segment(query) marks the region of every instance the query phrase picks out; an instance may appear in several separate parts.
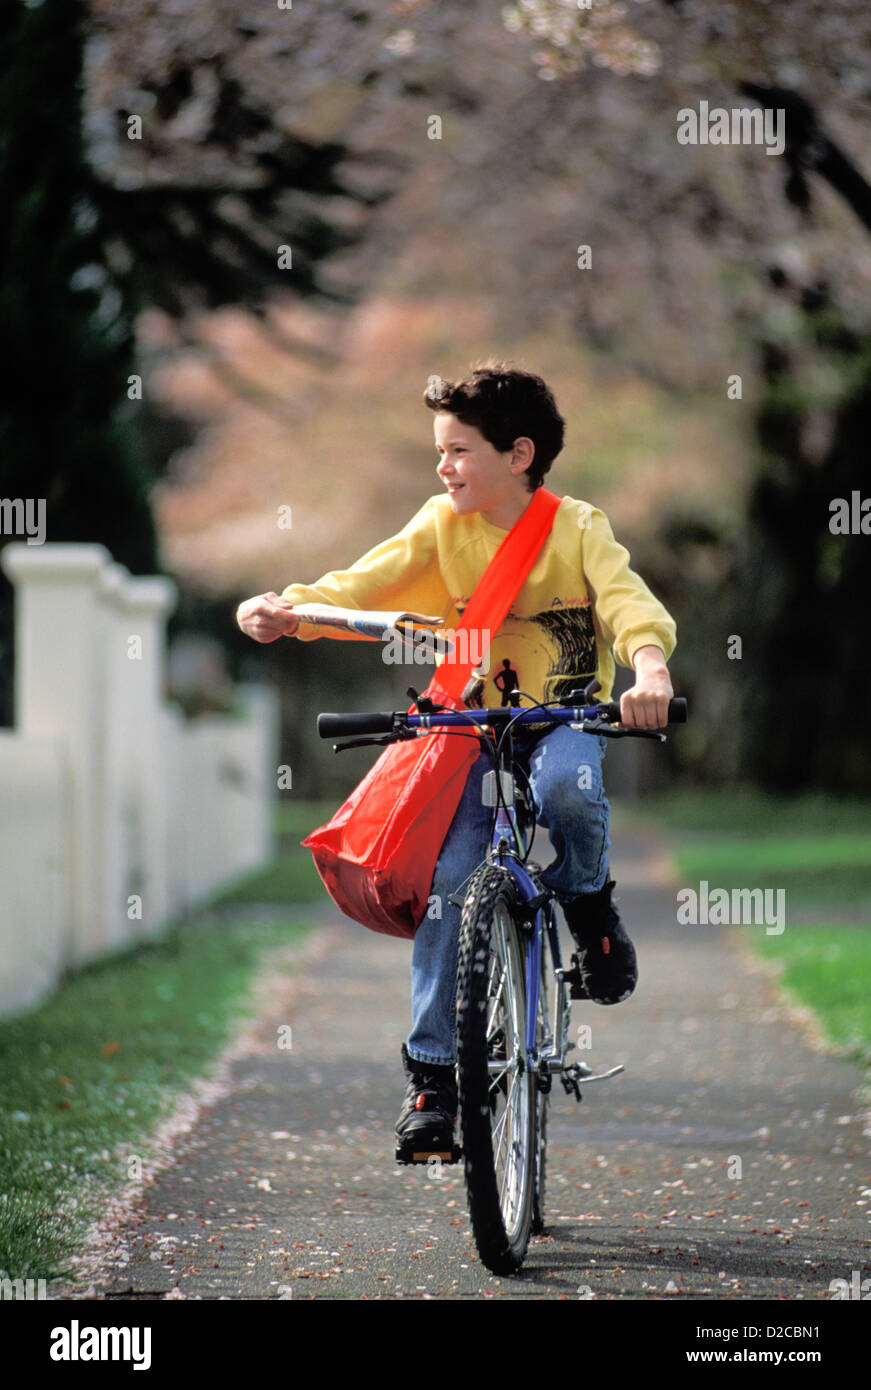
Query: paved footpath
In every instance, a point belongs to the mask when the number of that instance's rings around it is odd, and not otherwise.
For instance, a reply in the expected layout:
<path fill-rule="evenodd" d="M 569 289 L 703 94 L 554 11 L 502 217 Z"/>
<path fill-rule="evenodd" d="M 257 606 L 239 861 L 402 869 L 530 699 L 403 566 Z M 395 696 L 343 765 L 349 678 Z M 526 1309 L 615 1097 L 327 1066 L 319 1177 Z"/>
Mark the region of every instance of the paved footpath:
<path fill-rule="evenodd" d="M 631 1001 L 612 1009 L 575 1004 L 574 1024 L 592 1026 L 592 1048 L 579 1054 L 599 1066 L 625 1062 L 625 1075 L 587 1089 L 580 1107 L 555 1084 L 551 1106 L 547 1234 L 532 1241 L 526 1266 L 518 1278 L 493 1278 L 478 1261 L 469 1226 L 460 1166 L 434 1173 L 394 1165 L 391 1132 L 404 1090 L 398 1050 L 408 1027 L 410 947 L 331 916 L 292 961 L 276 957 L 263 981 L 260 1016 L 225 1060 L 227 1083 L 168 1147 L 167 1161 L 120 1222 L 104 1233 L 79 1285 L 53 1285 L 53 1297 L 235 1299 L 559 1298 L 828 1299 L 831 1279 L 870 1275 L 871 1131 L 859 1092 L 859 1068 L 820 1050 L 809 1027 L 779 1000 L 769 976 L 746 954 L 739 929 L 679 926 L 663 848 L 649 832 L 622 829 L 612 859 L 623 913 L 638 947 L 641 981 Z"/>

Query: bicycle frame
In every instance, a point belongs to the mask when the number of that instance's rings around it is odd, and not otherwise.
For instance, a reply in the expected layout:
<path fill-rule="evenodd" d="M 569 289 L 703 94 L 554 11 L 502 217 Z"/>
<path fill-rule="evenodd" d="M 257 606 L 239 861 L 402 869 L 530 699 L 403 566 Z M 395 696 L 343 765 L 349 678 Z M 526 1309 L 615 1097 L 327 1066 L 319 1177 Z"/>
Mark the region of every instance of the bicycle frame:
<path fill-rule="evenodd" d="M 538 903 L 524 936 L 524 957 L 526 985 L 525 1049 L 530 1065 L 545 1079 L 552 1070 L 563 1070 L 566 1048 L 565 1029 L 559 1026 L 565 1010 L 565 987 L 562 977 L 562 962 L 554 912 L 550 898 L 541 903 L 539 890 L 519 857 L 518 850 L 523 844 L 515 808 L 514 753 L 509 729 L 499 765 L 491 776 L 500 778 L 501 795 L 497 808 L 490 849 L 490 856 L 510 874 L 522 904 Z M 544 931 L 547 931 L 557 975 L 553 1021 L 549 1039 L 550 1049 L 547 1055 L 539 1057 L 536 1051 L 536 1037 L 541 981 L 542 945 Z M 490 1069 L 497 1069 L 502 1064 L 493 1062 Z M 556 1051 L 557 1039 L 560 1045 L 559 1056 Z"/>

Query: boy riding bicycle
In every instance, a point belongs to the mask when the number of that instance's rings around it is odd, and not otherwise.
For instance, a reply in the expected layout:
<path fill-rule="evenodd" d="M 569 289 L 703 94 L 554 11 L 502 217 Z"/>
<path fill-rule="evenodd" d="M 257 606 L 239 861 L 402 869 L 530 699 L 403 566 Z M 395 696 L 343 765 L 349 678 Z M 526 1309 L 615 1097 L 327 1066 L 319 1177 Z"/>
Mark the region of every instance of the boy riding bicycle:
<path fill-rule="evenodd" d="M 431 497 L 401 532 L 377 545 L 347 570 L 329 573 L 310 586 L 297 584 L 250 599 L 237 610 L 239 626 L 254 639 L 266 643 L 286 634 L 313 641 L 323 630 L 300 627 L 288 605 L 316 602 L 361 609 L 405 609 L 444 615 L 445 627 L 454 628 L 494 553 L 528 505 L 563 446 L 564 424 L 551 392 L 540 376 L 492 363 L 456 384 L 433 378 L 423 398 L 433 413 L 438 472 L 446 494 Z M 621 720 L 630 727 L 654 729 L 665 727 L 672 688 L 666 664 L 675 646 L 675 622 L 630 566 L 628 553 L 615 539 L 602 511 L 565 496 L 532 569 L 489 648 L 465 703 L 481 708 L 504 704 L 515 688 L 536 701 L 552 701 L 596 678 L 601 701 L 610 700 L 615 659 L 636 671 L 635 685 L 620 698 Z M 528 775 L 540 825 L 547 827 L 556 857 L 540 877 L 558 895 L 579 954 L 572 995 L 611 1005 L 629 997 L 637 981 L 635 952 L 614 904 L 608 866 L 608 806 L 600 773 L 605 739 L 565 727 L 518 735 L 518 750 Z M 428 910 L 416 929 L 412 965 L 412 1029 L 401 1051 L 408 1087 L 397 1125 L 397 1157 L 404 1162 L 451 1148 L 457 1108 L 455 1076 L 455 987 L 460 910 L 450 899 L 481 862 L 489 841 L 490 811 L 480 803 L 484 758 L 474 763 L 436 865 Z"/>

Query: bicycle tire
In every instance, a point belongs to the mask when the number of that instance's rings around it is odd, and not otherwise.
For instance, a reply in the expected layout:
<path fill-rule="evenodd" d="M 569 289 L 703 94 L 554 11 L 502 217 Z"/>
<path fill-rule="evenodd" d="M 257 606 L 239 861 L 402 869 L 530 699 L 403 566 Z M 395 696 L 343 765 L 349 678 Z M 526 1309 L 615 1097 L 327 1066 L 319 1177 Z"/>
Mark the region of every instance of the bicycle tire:
<path fill-rule="evenodd" d="M 525 1055 L 525 974 L 522 936 L 516 920 L 517 895 L 509 874 L 491 864 L 479 869 L 469 887 L 462 913 L 458 958 L 457 1028 L 459 1109 L 468 1204 L 476 1246 L 482 1261 L 494 1274 L 513 1274 L 520 1268 L 527 1250 L 533 1220 L 537 1087 Z"/>
<path fill-rule="evenodd" d="M 537 1081 L 536 1087 L 535 1170 L 531 1234 L 540 1236 L 545 1228 L 545 1212 L 547 1149 L 547 1123 L 550 1098 L 550 1091 L 543 1089 Z M 550 1038 L 551 1032 L 549 1014 L 552 968 L 550 947 L 546 932 L 543 937 L 539 990 L 538 1019 L 536 1030 L 536 1049 L 540 1052 L 545 1038 Z"/>
<path fill-rule="evenodd" d="M 539 1090 L 538 1097 L 539 1110 L 537 1122 L 535 1161 L 535 1174 L 531 1234 L 540 1236 L 545 1230 L 546 1163 L 547 1151 L 547 1123 L 549 1096 Z"/>

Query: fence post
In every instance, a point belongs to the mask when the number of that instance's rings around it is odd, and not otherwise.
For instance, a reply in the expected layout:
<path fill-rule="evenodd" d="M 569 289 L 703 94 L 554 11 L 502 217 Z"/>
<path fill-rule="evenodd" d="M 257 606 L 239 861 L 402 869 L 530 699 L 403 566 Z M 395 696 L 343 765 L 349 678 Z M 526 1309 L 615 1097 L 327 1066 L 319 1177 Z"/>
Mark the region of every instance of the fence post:
<path fill-rule="evenodd" d="M 106 703 L 103 804 L 105 832 L 107 912 L 111 945 L 119 947 L 156 933 L 168 917 L 168 898 L 165 825 L 167 812 L 166 777 L 166 750 L 160 716 L 165 666 L 164 620 L 174 604 L 176 589 L 170 580 L 158 577 L 134 578 L 120 565 L 111 565 L 105 573 L 101 595 L 106 612 Z"/>
<path fill-rule="evenodd" d="M 105 915 L 103 829 L 100 807 L 105 681 L 103 624 L 98 595 L 103 573 L 112 558 L 103 546 L 57 543 L 44 547 L 11 542 L 0 554 L 0 562 L 15 587 L 15 725 L 23 735 L 56 738 L 66 746 L 70 779 L 70 812 L 67 830 L 69 849 L 69 901 L 62 964 L 79 964 L 96 956 L 105 947 L 108 926 Z"/>
<path fill-rule="evenodd" d="M 137 667 L 139 677 L 131 689 L 132 715 L 136 729 L 136 768 L 141 809 L 141 854 L 144 899 L 141 931 L 144 936 L 153 936 L 171 918 L 167 833 L 169 810 L 169 751 L 165 737 L 166 623 L 177 602 L 177 588 L 171 579 L 160 576 L 130 578 L 124 594 L 134 631 L 142 637 L 142 658 Z"/>

